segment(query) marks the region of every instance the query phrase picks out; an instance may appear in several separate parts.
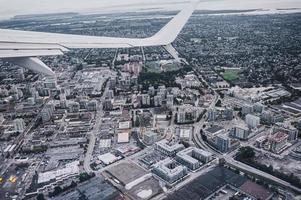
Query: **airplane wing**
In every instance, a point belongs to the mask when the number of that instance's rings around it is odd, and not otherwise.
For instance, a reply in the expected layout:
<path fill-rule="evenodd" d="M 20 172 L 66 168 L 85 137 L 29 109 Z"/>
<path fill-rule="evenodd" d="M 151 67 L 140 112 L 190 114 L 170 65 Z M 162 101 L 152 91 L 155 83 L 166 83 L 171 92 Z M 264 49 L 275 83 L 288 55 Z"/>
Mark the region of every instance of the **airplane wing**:
<path fill-rule="evenodd" d="M 0 59 L 3 59 L 23 67 L 32 69 L 32 70 L 49 75 L 54 75 L 54 72 L 37 58 L 39 56 L 60 55 L 69 50 L 75 48 L 127 48 L 136 47 L 159 46 L 163 46 L 169 53 L 172 47 L 171 44 L 176 38 L 192 14 L 199 1 L 191 3 L 178 14 L 166 25 L 157 33 L 153 36 L 148 38 L 120 38 L 106 37 L 90 36 L 66 34 L 48 33 L 41 32 L 23 31 L 16 30 L 0 29 Z M 176 53 L 172 53 L 175 59 L 179 59 Z"/>

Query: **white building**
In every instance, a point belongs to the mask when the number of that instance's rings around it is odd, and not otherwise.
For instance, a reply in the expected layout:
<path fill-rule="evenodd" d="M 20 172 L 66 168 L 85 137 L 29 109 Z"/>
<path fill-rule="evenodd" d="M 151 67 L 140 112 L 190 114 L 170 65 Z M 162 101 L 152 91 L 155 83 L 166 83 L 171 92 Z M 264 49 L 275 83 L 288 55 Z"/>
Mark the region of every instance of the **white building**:
<path fill-rule="evenodd" d="M 191 147 L 186 149 L 185 149 L 177 153 L 176 158 L 177 161 L 184 165 L 192 170 L 194 170 L 200 167 L 203 163 L 207 163 L 212 159 L 212 155 L 211 153 L 195 147 Z"/>
<path fill-rule="evenodd" d="M 251 114 L 247 114 L 245 120 L 246 124 L 251 128 L 256 128 L 260 123 L 260 118 L 257 116 Z"/>
<path fill-rule="evenodd" d="M 60 105 L 62 108 L 66 108 L 67 106 L 67 101 L 65 91 L 64 89 L 61 89 L 60 96 L 59 94 L 60 98 Z"/>
<path fill-rule="evenodd" d="M 162 106 L 162 97 L 160 95 L 156 95 L 155 97 L 154 95 L 154 106 L 159 107 L 157 106 Z"/>
<path fill-rule="evenodd" d="M 0 126 L 5 120 L 3 114 L 0 113 Z"/>
<path fill-rule="evenodd" d="M 123 122 L 119 122 L 118 128 L 121 129 L 130 129 L 131 127 L 131 121 L 121 121 Z"/>
<path fill-rule="evenodd" d="M 98 106 L 97 100 L 92 100 L 88 102 L 86 106 L 87 106 L 87 110 L 90 111 L 96 111 L 97 109 L 97 104 Z"/>
<path fill-rule="evenodd" d="M 173 106 L 174 102 L 174 96 L 172 94 L 168 94 L 170 95 L 167 95 L 166 101 L 166 105 L 169 107 Z"/>
<path fill-rule="evenodd" d="M 114 99 L 114 91 L 112 90 L 108 90 L 106 95 L 108 99 Z"/>
<path fill-rule="evenodd" d="M 143 139 L 146 144 L 151 145 L 157 141 L 158 135 L 156 132 L 151 131 L 147 131 L 147 132 L 143 134 Z"/>
<path fill-rule="evenodd" d="M 23 133 L 25 129 L 25 123 L 23 119 L 19 118 L 17 119 L 15 119 L 14 122 L 14 128 L 15 132 L 18 132 Z"/>
<path fill-rule="evenodd" d="M 248 103 L 244 104 L 242 107 L 242 111 L 240 112 L 244 115 L 250 114 L 253 113 L 253 105 L 251 104 L 246 104 Z"/>
<path fill-rule="evenodd" d="M 250 132 L 248 127 L 243 125 L 236 125 L 236 127 L 235 125 L 231 131 L 231 135 L 236 138 L 243 140 L 244 140 L 248 139 Z"/>
<path fill-rule="evenodd" d="M 174 144 L 170 144 L 166 139 L 164 139 L 160 141 L 155 144 L 155 148 L 159 151 L 169 156 L 175 156 L 177 152 L 178 152 L 184 149 L 184 145 L 182 144 L 177 144 L 179 143 Z"/>
<path fill-rule="evenodd" d="M 117 142 L 120 143 L 128 143 L 129 141 L 129 132 L 120 132 L 122 133 L 118 133 L 118 135 Z"/>
<path fill-rule="evenodd" d="M 147 94 L 143 94 L 142 97 L 142 105 L 150 105 L 150 96 Z"/>
<path fill-rule="evenodd" d="M 68 108 L 69 112 L 74 113 L 79 112 L 80 108 L 80 104 L 77 102 L 76 102 L 70 101 L 72 102 L 68 102 Z"/>
<path fill-rule="evenodd" d="M 45 77 L 44 84 L 44 88 L 49 89 L 55 89 L 57 86 L 57 82 L 56 78 L 51 77 L 47 77 L 46 79 Z"/>
<path fill-rule="evenodd" d="M 58 170 L 49 171 L 41 173 L 38 174 L 38 183 L 44 183 L 48 182 L 52 180 L 61 180 L 65 178 L 79 174 L 79 161 L 76 161 L 69 163 L 63 168 L 57 169 Z"/>
<path fill-rule="evenodd" d="M 41 112 L 41 115 L 43 123 L 44 123 L 50 120 L 52 117 L 55 110 L 55 105 L 53 103 L 49 103 L 46 105 L 45 106 Z"/>
<path fill-rule="evenodd" d="M 187 169 L 186 167 L 181 165 L 177 165 L 171 158 L 166 158 L 166 159 L 159 162 L 154 165 L 153 172 L 160 177 L 166 181 L 171 184 L 180 179 L 184 177 L 187 173 Z"/>

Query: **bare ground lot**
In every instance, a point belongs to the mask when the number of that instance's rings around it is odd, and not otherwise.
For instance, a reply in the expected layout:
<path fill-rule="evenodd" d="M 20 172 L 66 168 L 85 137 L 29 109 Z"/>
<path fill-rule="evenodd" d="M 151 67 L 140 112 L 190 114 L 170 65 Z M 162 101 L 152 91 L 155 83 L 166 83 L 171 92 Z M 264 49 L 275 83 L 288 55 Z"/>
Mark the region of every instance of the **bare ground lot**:
<path fill-rule="evenodd" d="M 294 174 L 300 178 L 301 178 L 301 161 L 296 160 L 288 156 L 284 157 L 283 159 L 273 158 L 269 156 L 261 154 L 261 155 L 256 157 L 256 161 L 257 161 L 268 166 L 270 165 L 275 169 L 283 172 L 289 174 L 293 173 Z"/>

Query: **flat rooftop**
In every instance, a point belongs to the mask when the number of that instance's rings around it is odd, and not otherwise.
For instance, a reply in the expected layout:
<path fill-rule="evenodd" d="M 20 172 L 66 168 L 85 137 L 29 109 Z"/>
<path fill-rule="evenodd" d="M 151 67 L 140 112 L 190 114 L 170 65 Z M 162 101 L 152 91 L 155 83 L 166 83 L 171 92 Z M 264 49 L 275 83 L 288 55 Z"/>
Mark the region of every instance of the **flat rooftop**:
<path fill-rule="evenodd" d="M 212 134 L 224 129 L 224 128 L 220 126 L 215 125 L 211 127 L 206 129 L 207 132 L 212 133 Z"/>
<path fill-rule="evenodd" d="M 98 177 L 95 177 L 77 186 L 75 190 L 71 190 L 70 192 L 64 193 L 63 194 L 59 196 L 54 198 L 54 200 L 67 200 L 65 199 L 73 200 L 82 199 L 93 200 L 108 199 L 106 200 L 113 199 L 118 199 L 120 196 L 120 194 L 117 189 L 116 189 L 111 185 L 107 182 L 106 182 L 102 176 Z"/>
<path fill-rule="evenodd" d="M 228 184 L 233 185 L 233 186 L 238 188 L 242 185 L 247 181 L 247 178 L 239 175 L 223 167 L 217 167 L 212 170 L 204 175 L 202 175 L 195 179 L 191 182 L 167 197 L 165 200 L 172 200 L 195 199 L 204 199 L 208 197 L 212 194 L 217 191 L 224 186 Z"/>
<path fill-rule="evenodd" d="M 123 162 L 119 164 L 110 168 L 107 170 L 105 171 L 108 173 L 118 180 L 124 185 L 126 185 L 131 182 L 143 176 L 148 173 L 148 172 L 139 166 L 131 162 Z"/>

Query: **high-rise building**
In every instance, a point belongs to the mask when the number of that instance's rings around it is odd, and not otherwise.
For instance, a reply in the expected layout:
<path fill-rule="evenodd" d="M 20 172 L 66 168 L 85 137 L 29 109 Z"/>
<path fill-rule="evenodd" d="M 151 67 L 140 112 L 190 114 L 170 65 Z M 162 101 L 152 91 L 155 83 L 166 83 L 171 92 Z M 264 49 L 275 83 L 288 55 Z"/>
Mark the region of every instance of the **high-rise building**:
<path fill-rule="evenodd" d="M 230 134 L 231 136 L 241 140 L 245 140 L 248 139 L 250 132 L 248 127 L 241 125 L 238 125 L 234 126 L 232 130 L 231 129 Z"/>
<path fill-rule="evenodd" d="M 18 72 L 18 78 L 21 80 L 25 80 L 24 69 L 25 68 L 19 68 L 17 72 Z"/>
<path fill-rule="evenodd" d="M 130 63 L 126 63 L 124 66 L 125 70 L 132 73 L 136 75 L 140 75 L 139 74 L 142 70 L 142 63 L 138 62 L 132 62 Z"/>
<path fill-rule="evenodd" d="M 151 85 L 148 89 L 148 94 L 152 96 L 156 95 L 155 94 L 155 88 L 152 86 Z"/>
<path fill-rule="evenodd" d="M 216 145 L 218 150 L 222 152 L 226 152 L 230 149 L 231 145 L 231 143 L 230 139 L 227 135 L 223 134 L 220 134 L 222 135 L 218 135 L 216 139 Z"/>
<path fill-rule="evenodd" d="M 55 106 L 54 104 L 50 102 L 51 103 L 49 103 L 46 105 L 45 106 L 41 112 L 41 115 L 43 123 L 50 121 L 52 117 L 55 110 Z"/>
<path fill-rule="evenodd" d="M 0 113 L 0 126 L 5 120 L 3 114 Z"/>
<path fill-rule="evenodd" d="M 109 87 L 110 89 L 114 89 L 116 87 L 117 81 L 117 77 L 111 77 L 109 80 Z"/>
<path fill-rule="evenodd" d="M 256 102 L 258 103 L 255 103 L 253 107 L 253 111 L 258 113 L 262 113 L 262 111 L 263 111 L 265 106 L 261 103 L 260 102 Z"/>
<path fill-rule="evenodd" d="M 152 145 L 153 144 L 157 141 L 158 135 L 156 132 L 152 131 L 147 131 L 143 134 L 143 138 L 144 142 L 148 145 Z"/>
<path fill-rule="evenodd" d="M 45 77 L 44 84 L 44 88 L 49 89 L 56 89 L 57 87 L 57 82 L 56 78 L 52 77 L 47 77 L 46 79 Z"/>
<path fill-rule="evenodd" d="M 185 112 L 183 111 L 179 111 L 177 114 L 177 122 L 180 123 L 185 123 L 186 121 Z"/>
<path fill-rule="evenodd" d="M 161 95 L 163 100 L 164 98 L 165 100 L 166 94 L 166 90 L 167 92 L 165 85 L 161 85 L 163 86 L 159 86 L 158 89 L 158 95 Z"/>
<path fill-rule="evenodd" d="M 87 107 L 87 105 L 89 101 L 87 97 L 83 97 L 83 95 L 79 100 L 79 104 L 81 109 L 86 109 Z"/>
<path fill-rule="evenodd" d="M 244 115 L 250 114 L 253 113 L 253 105 L 249 104 L 244 104 L 242 107 L 242 111 L 240 112 Z"/>
<path fill-rule="evenodd" d="M 87 110 L 90 111 L 96 111 L 97 109 L 97 101 L 96 100 L 92 100 L 88 102 L 87 105 Z"/>
<path fill-rule="evenodd" d="M 288 139 L 289 137 L 286 133 L 282 132 L 278 132 L 274 133 L 270 139 L 270 147 L 272 152 L 277 153 L 281 152 L 287 144 Z"/>
<path fill-rule="evenodd" d="M 199 116 L 199 112 L 198 108 L 196 108 L 190 105 L 185 105 L 180 107 L 178 112 L 177 115 L 177 122 L 180 123 L 184 123 L 196 121 Z"/>
<path fill-rule="evenodd" d="M 23 133 L 25 129 L 25 123 L 23 119 L 19 118 L 18 118 L 14 120 L 14 128 L 15 132 Z"/>
<path fill-rule="evenodd" d="M 222 117 L 226 120 L 232 120 L 233 118 L 233 109 L 228 107 L 226 107 L 223 111 L 222 115 L 224 115 Z"/>
<path fill-rule="evenodd" d="M 273 128 L 273 133 L 279 132 L 283 132 L 287 134 L 289 136 L 288 139 L 290 141 L 296 141 L 298 138 L 298 133 L 299 133 L 298 129 L 291 125 L 287 123 L 286 124 L 284 123 L 277 123 Z"/>
<path fill-rule="evenodd" d="M 142 102 L 141 100 L 142 104 L 142 105 L 147 106 L 151 105 L 150 104 L 150 96 L 147 94 L 143 94 L 142 97 Z"/>
<path fill-rule="evenodd" d="M 38 92 L 35 87 L 31 87 L 33 88 L 30 88 L 30 92 L 32 97 L 36 100 L 40 97 Z"/>
<path fill-rule="evenodd" d="M 168 94 L 170 95 L 167 95 L 166 100 L 166 104 L 168 107 L 172 107 L 174 103 L 174 96 L 172 94 Z"/>
<path fill-rule="evenodd" d="M 256 128 L 260 123 L 260 118 L 257 116 L 251 114 L 247 114 L 245 120 L 247 125 L 251 128 Z"/>
<path fill-rule="evenodd" d="M 271 111 L 267 111 L 265 110 L 260 114 L 260 118 L 261 122 L 269 125 L 280 122 L 283 122 L 284 120 L 284 118 L 282 114 L 280 114 L 272 113 Z"/>
<path fill-rule="evenodd" d="M 114 91 L 112 90 L 108 90 L 106 96 L 108 99 L 114 99 Z"/>
<path fill-rule="evenodd" d="M 60 105 L 62 108 L 66 108 L 67 107 L 67 103 L 66 94 L 64 89 L 61 89 L 60 96 Z"/>
<path fill-rule="evenodd" d="M 103 101 L 103 109 L 107 111 L 114 109 L 113 108 L 112 100 L 108 99 L 107 99 Z"/>
<path fill-rule="evenodd" d="M 68 106 L 69 112 L 74 113 L 79 112 L 80 108 L 80 104 L 77 102 L 70 101 L 69 103 L 68 101 Z"/>
<path fill-rule="evenodd" d="M 154 95 L 154 106 L 159 107 L 157 106 L 162 106 L 162 97 L 160 95 L 156 95 L 155 97 Z"/>
<path fill-rule="evenodd" d="M 217 118 L 217 113 L 215 109 L 216 108 L 210 108 L 208 111 L 208 119 L 207 117 L 208 121 L 215 121 Z"/>

